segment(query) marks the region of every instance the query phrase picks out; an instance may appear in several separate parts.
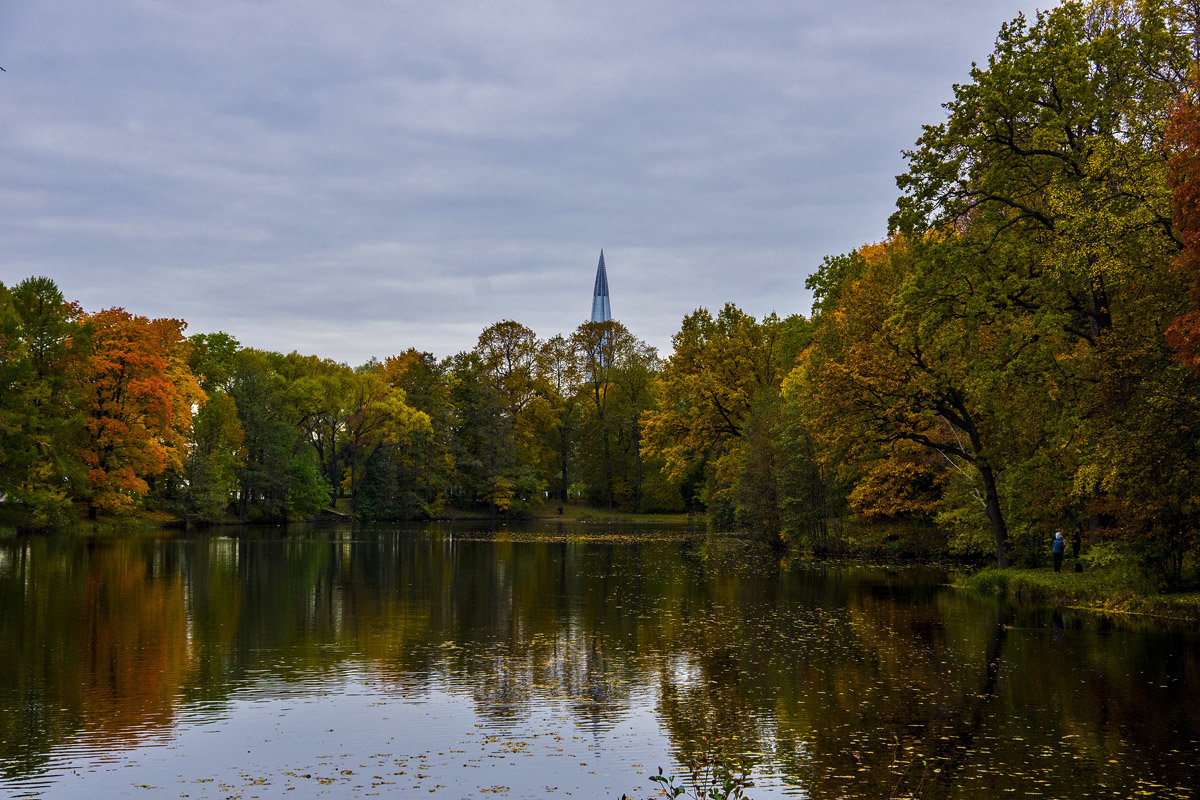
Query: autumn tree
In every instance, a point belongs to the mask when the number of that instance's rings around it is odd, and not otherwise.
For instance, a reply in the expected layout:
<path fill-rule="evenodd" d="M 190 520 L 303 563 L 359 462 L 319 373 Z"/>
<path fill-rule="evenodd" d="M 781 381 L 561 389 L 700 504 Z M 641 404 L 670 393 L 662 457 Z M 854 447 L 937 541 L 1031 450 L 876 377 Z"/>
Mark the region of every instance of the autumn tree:
<path fill-rule="evenodd" d="M 670 473 L 679 479 L 699 466 L 705 475 L 705 499 L 711 510 L 731 520 L 748 507 L 738 502 L 740 497 L 769 495 L 768 505 L 775 509 L 775 469 L 768 462 L 764 471 L 747 465 L 748 449 L 764 444 L 755 437 L 771 437 L 772 423 L 754 421 L 759 410 L 764 413 L 778 395 L 783 376 L 790 370 L 796 353 L 799 330 L 807 323 L 800 317 L 779 318 L 772 313 L 761 322 L 729 303 L 715 316 L 703 308 L 687 316 L 673 339 L 674 351 L 658 375 L 659 407 L 645 415 L 644 448 L 647 455 L 663 457 Z M 751 491 L 740 477 L 760 476 L 766 482 Z M 746 521 L 758 525 L 764 523 L 763 514 L 754 511 Z M 778 534 L 777 516 L 772 510 L 765 521 Z"/>
<path fill-rule="evenodd" d="M 1038 346 L 1047 333 L 1031 326 L 1029 317 L 1006 318 L 982 296 L 969 289 L 981 281 L 976 260 L 965 261 L 958 246 L 915 250 L 900 239 L 859 251 L 864 266 L 861 275 L 842 286 L 838 309 L 821 322 L 796 380 L 806 398 L 812 427 L 840 463 L 859 465 L 851 500 L 861 512 L 894 515 L 914 512 L 939 493 L 942 481 L 960 474 L 966 482 L 964 497 L 977 498 L 999 564 L 1008 563 L 1009 535 L 1003 482 L 1008 469 L 1037 447 L 1039 430 L 1017 430 L 1020 412 L 1044 411 L 1042 380 L 1053 361 L 1052 352 Z M 920 456 L 921 448 L 937 458 L 933 462 Z"/>
<path fill-rule="evenodd" d="M 429 426 L 419 426 L 409 432 L 407 439 L 397 445 L 382 448 L 367 464 L 356 499 L 356 512 L 365 518 L 427 518 L 438 514 L 447 500 L 453 479 L 454 465 L 451 453 L 451 435 L 453 416 L 446 365 L 430 353 L 409 349 L 396 356 L 387 357 L 380 367 L 381 378 L 391 387 L 403 391 L 406 403 L 429 419 Z"/>
<path fill-rule="evenodd" d="M 487 327 L 479 336 L 475 351 L 480 355 L 487 379 L 491 382 L 504 407 L 502 415 L 522 470 L 530 472 L 536 481 L 545 485 L 554 471 L 555 460 L 553 451 L 548 447 L 548 433 L 555 425 L 554 406 L 557 400 L 548 376 L 547 350 L 544 343 L 530 328 L 510 320 L 506 320 Z"/>
<path fill-rule="evenodd" d="M 1116 533 L 1131 544 L 1149 573 L 1171 588 L 1180 585 L 1188 556 L 1200 551 L 1200 466 L 1200 362 L 1197 348 L 1200 343 L 1200 197 L 1200 117 L 1193 80 L 1178 97 L 1165 130 L 1163 148 L 1167 158 L 1167 182 L 1171 192 L 1172 221 L 1181 246 L 1172 263 L 1176 276 L 1191 287 L 1187 304 L 1164 302 L 1143 305 L 1141 312 L 1153 322 L 1132 327 L 1118 342 L 1099 350 L 1091 377 L 1098 387 L 1096 410 L 1097 425 L 1095 456 L 1081 469 L 1081 482 L 1100 488 L 1099 506 L 1111 520 Z M 1165 317 L 1169 322 L 1164 331 L 1160 328 Z"/>
<path fill-rule="evenodd" d="M 473 351 L 453 359 L 451 386 L 452 402 L 455 408 L 456 462 L 469 502 L 483 504 L 499 515 L 529 515 L 542 503 L 544 491 L 555 471 L 555 455 L 550 446 L 549 432 L 555 425 L 553 389 L 547 378 L 545 345 L 530 328 L 508 319 L 484 328 Z"/>
<path fill-rule="evenodd" d="M 363 477 L 374 462 L 408 458 L 417 442 L 427 440 L 431 430 L 430 418 L 427 414 L 414 408 L 407 403 L 404 391 L 388 382 L 382 366 L 372 366 L 355 374 L 352 380 L 348 396 L 350 413 L 345 422 L 346 462 L 342 483 L 351 496 L 353 509 L 358 512 L 359 490 Z"/>
<path fill-rule="evenodd" d="M 1097 470 L 1113 407 L 1136 417 L 1141 411 L 1108 392 L 1099 376 L 1160 333 L 1163 319 L 1176 317 L 1180 283 L 1168 266 L 1181 244 L 1171 220 L 1163 143 L 1163 124 L 1191 66 L 1194 8 L 1183 2 L 1098 2 L 1068 4 L 1003 26 L 988 64 L 973 68 L 970 81 L 956 87 L 944 124 L 927 126 L 899 183 L 903 193 L 892 222 L 918 252 L 907 312 L 913 330 L 936 342 L 964 331 L 981 346 L 966 381 L 1006 375 L 998 387 L 1038 410 L 1037 414 L 1015 407 L 993 417 L 1011 422 L 1008 436 L 991 438 L 990 452 L 1014 436 L 1021 444 L 1004 457 L 1012 500 L 1021 497 L 1016 485 L 1065 488 L 1091 510 L 1088 526 L 1097 534 L 1107 490 Z M 1030 523 L 1035 510 L 1028 505 L 1016 514 L 1031 535 L 1049 535 L 1054 519 Z M 1072 509 L 1060 503 L 1058 522 L 1071 521 Z M 1043 436 L 1043 447 L 1027 448 Z"/>
<path fill-rule="evenodd" d="M 1147 329 L 1139 342 L 1126 337 L 1119 347 L 1105 348 L 1091 377 L 1096 383 L 1098 399 L 1094 412 L 1094 454 L 1080 467 L 1078 481 L 1099 488 L 1096 510 L 1106 518 L 1106 533 L 1129 545 L 1147 574 L 1168 589 L 1183 588 L 1190 559 L 1200 553 L 1200 401 L 1200 375 L 1175 361 L 1160 329 Z"/>
<path fill-rule="evenodd" d="M 506 415 L 513 426 L 517 426 L 519 414 L 536 403 L 543 375 L 543 360 L 542 343 L 532 329 L 512 320 L 505 320 L 486 327 L 479 335 L 475 351 L 479 355 L 486 374 L 506 406 Z"/>
<path fill-rule="evenodd" d="M 1171 256 L 1178 244 L 1171 227 L 1161 143 L 1163 120 L 1179 92 L 1191 61 L 1188 31 L 1178 24 L 1186 4 L 1175 2 L 1098 2 L 1070 4 L 1039 14 L 1032 25 L 1022 16 L 1002 27 L 988 65 L 973 67 L 969 82 L 956 86 L 944 124 L 927 126 L 915 149 L 906 153 L 910 169 L 898 179 L 902 193 L 892 225 L 912 236 L 929 230 L 956 234 L 979 253 L 1009 250 L 1012 269 L 994 290 L 1010 303 L 1037 308 L 1050 304 L 1071 315 L 1071 332 L 1092 343 L 1112 326 L 1113 301 L 1140 279 L 1138 265 Z"/>
<path fill-rule="evenodd" d="M 187 363 L 189 343 L 183 335 L 184 323 L 170 319 L 147 319 L 114 307 L 88 316 L 85 320 L 91 331 L 90 348 L 82 371 L 83 385 L 82 396 L 85 436 L 81 446 L 81 459 L 88 465 L 87 498 L 91 515 L 99 510 L 120 511 L 133 508 L 150 489 L 150 482 L 169 469 L 181 472 L 186 455 L 193 409 L 205 396 Z"/>

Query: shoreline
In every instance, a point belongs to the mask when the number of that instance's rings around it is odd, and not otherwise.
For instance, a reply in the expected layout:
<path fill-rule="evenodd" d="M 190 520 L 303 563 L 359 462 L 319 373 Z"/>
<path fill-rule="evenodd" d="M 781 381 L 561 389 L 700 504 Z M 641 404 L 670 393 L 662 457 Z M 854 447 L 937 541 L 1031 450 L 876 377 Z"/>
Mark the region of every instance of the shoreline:
<path fill-rule="evenodd" d="M 1075 559 L 1069 559 L 1063 573 L 1053 573 L 1049 567 L 999 569 L 950 558 L 945 563 L 951 571 L 950 586 L 980 595 L 1005 598 L 1019 604 L 1035 604 L 1102 614 L 1143 616 L 1175 622 L 1200 622 L 1200 590 L 1161 593 L 1129 563 L 1091 567 L 1081 572 L 1070 571 Z M 540 514 L 525 520 L 499 520 L 489 515 L 452 509 L 436 518 L 419 522 L 493 522 L 499 525 L 530 523 L 620 524 L 689 526 L 708 526 L 704 516 L 684 513 L 635 513 L 568 503 L 559 514 L 556 506 L 546 506 Z M 231 520 L 196 527 L 163 512 L 144 512 L 136 516 L 107 518 L 81 523 L 76 530 L 90 528 L 93 535 L 147 527 L 199 530 L 243 527 L 243 522 Z M 869 548 L 837 555 L 836 560 L 865 565 L 885 563 L 901 565 L 929 559 Z M 245 523 L 250 525 L 325 524 L 346 524 L 352 521 L 348 515 L 338 512 L 297 523 Z M 805 554 L 800 557 L 817 563 L 828 560 L 828 556 Z M 753 538 L 755 534 L 745 531 L 729 531 L 731 535 Z"/>
<path fill-rule="evenodd" d="M 1144 616 L 1177 622 L 1200 622 L 1200 591 L 1164 593 L 1146 586 L 1144 578 L 1122 568 L 1096 568 L 1078 573 L 1054 573 L 1048 568 L 986 568 L 960 575 L 951 585 L 978 594 L 1006 598 L 1017 603 L 1046 605 L 1103 614 Z"/>

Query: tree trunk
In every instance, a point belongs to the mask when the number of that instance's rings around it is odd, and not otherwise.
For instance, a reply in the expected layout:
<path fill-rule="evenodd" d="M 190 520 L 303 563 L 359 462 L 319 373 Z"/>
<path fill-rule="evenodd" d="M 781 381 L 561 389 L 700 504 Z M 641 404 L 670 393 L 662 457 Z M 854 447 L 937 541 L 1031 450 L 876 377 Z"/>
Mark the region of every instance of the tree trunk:
<path fill-rule="evenodd" d="M 614 485 L 609 431 L 604 426 L 604 421 L 601 419 L 603 448 L 605 487 L 608 500 L 608 507 L 611 509 L 615 507 Z"/>
<path fill-rule="evenodd" d="M 568 476 L 569 467 L 568 462 L 568 443 L 566 427 L 564 423 L 560 428 L 560 440 L 559 444 L 560 460 L 560 468 L 559 501 L 565 505 L 568 501 L 568 489 L 569 485 Z"/>
<path fill-rule="evenodd" d="M 643 509 L 643 465 L 640 450 L 640 424 L 635 417 L 634 424 L 634 447 L 636 471 L 635 498 L 635 510 L 640 514 Z"/>
<path fill-rule="evenodd" d="M 1007 531 L 1001 508 L 995 473 L 987 462 L 980 460 L 977 465 L 985 486 L 985 508 L 995 543 L 998 566 L 1002 569 L 1008 567 L 1007 548 Z"/>

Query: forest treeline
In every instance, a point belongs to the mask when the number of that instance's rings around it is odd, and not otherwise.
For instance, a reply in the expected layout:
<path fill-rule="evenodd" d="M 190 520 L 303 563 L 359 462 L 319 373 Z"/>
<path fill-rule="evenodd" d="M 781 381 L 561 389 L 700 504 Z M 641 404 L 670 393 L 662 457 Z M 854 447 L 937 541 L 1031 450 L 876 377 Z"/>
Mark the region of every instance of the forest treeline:
<path fill-rule="evenodd" d="M 907 157 L 888 239 L 827 259 L 806 281 L 815 298 L 811 316 L 753 318 L 732 304 L 684 318 L 665 360 L 618 322 L 591 323 L 545 340 L 511 319 L 487 327 L 472 350 L 443 359 L 413 349 L 354 369 L 322 358 L 254 351 L 224 332 L 185 337 L 183 322 L 139 318 L 117 309 L 86 314 L 43 277 L 0 290 L 0 439 L 0 487 L 9 526 L 49 526 L 82 514 L 155 506 L 194 520 L 308 517 L 337 499 L 361 518 L 433 517 L 451 506 L 517 516 L 572 499 L 636 511 L 704 510 L 720 521 L 745 523 L 806 548 L 836 547 L 840 518 L 925 521 L 947 533 L 954 552 L 992 554 L 1000 565 L 1036 561 L 1056 528 L 1074 541 L 1126 548 L 1166 580 L 1181 580 L 1200 546 L 1200 108 L 1194 75 L 1200 38 L 1195 4 L 1179 0 L 1075 1 L 1001 27 L 993 54 L 954 89 L 943 121 L 928 126 Z"/>
<path fill-rule="evenodd" d="M 618 322 L 585 323 L 570 335 L 541 340 L 530 328 L 510 320 L 493 324 L 480 334 L 476 348 L 442 360 L 416 349 L 354 368 L 324 358 L 247 349 L 225 332 L 185 336 L 182 321 L 139 317 L 116 308 L 90 314 L 64 299 L 53 280 L 39 276 L 0 290 L 0 335 L 5 344 L 0 400 L 3 444 L 0 481 L 9 517 L 25 527 L 55 526 L 77 519 L 152 508 L 172 512 L 192 522 L 304 520 L 335 504 L 364 519 L 433 518 L 453 507 L 512 517 L 529 516 L 549 502 L 579 500 L 620 509 L 681 511 L 686 507 L 680 484 L 662 476 L 662 458 L 642 457 L 641 416 L 655 406 L 654 384 L 661 367 L 657 354 Z"/>

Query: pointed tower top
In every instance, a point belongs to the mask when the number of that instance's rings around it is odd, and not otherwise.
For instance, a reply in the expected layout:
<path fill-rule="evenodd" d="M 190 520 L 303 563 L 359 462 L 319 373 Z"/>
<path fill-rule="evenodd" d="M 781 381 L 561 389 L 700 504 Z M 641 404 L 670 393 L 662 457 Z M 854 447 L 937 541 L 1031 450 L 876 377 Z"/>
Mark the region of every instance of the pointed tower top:
<path fill-rule="evenodd" d="M 611 320 L 611 315 L 609 303 L 609 291 L 603 250 L 601 250 L 596 275 L 592 306 L 591 322 L 603 322 Z"/>

